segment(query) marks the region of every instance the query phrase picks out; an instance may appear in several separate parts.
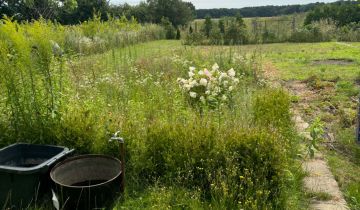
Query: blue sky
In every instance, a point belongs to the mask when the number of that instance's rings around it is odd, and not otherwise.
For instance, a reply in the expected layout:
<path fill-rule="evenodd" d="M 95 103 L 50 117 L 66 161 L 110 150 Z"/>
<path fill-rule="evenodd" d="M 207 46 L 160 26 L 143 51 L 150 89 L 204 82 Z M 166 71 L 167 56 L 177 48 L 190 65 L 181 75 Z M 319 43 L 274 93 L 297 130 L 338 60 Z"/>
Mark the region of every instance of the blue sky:
<path fill-rule="evenodd" d="M 245 0 L 183 0 L 186 1 L 190 1 L 195 5 L 197 9 L 204 8 L 240 8 L 250 6 L 256 6 L 275 5 L 279 5 L 300 4 L 304 4 L 318 2 L 333 2 L 336 0 L 317 0 L 319 1 L 313 0 L 251 0 L 253 1 Z M 121 4 L 126 2 L 133 5 L 138 3 L 142 0 L 111 0 L 109 1 L 113 4 Z"/>

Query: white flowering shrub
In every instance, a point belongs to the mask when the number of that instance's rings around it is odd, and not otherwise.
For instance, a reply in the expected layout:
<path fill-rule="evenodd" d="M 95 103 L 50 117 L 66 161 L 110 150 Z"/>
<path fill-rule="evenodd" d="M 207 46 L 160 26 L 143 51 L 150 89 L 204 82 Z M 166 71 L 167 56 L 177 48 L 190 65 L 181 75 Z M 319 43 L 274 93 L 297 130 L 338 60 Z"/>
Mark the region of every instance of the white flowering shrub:
<path fill-rule="evenodd" d="M 178 82 L 183 91 L 185 92 L 191 104 L 195 106 L 201 105 L 205 105 L 213 109 L 217 108 L 221 105 L 231 105 L 234 91 L 239 83 L 239 78 L 236 77 L 236 73 L 233 68 L 225 72 L 220 71 L 218 64 L 215 63 L 210 70 L 206 69 L 197 69 L 194 67 L 190 67 L 188 73 L 189 79 L 178 78 Z"/>

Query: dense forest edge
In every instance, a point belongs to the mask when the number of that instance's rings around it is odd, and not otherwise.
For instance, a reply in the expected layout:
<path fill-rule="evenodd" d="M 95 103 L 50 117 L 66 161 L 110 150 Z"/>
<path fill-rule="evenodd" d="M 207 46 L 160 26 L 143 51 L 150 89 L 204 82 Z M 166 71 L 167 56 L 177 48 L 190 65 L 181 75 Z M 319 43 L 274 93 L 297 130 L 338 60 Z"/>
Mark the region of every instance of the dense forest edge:
<path fill-rule="evenodd" d="M 354 6 L 356 3 L 356 1 L 336 1 L 338 2 L 328 3 L 319 2 L 300 5 L 301 4 L 294 5 L 272 6 L 274 5 L 254 7 L 234 8 L 226 8 L 204 9 L 196 9 L 196 19 L 203 19 L 207 16 L 211 16 L 213 18 L 217 18 L 235 16 L 239 13 L 244 17 L 271 17 L 285 15 L 289 15 L 297 13 L 303 13 L 311 11 L 316 8 L 325 6 L 329 5 L 331 6 L 350 5 Z"/>
<path fill-rule="evenodd" d="M 163 17 L 168 18 L 174 26 L 185 25 L 194 19 L 205 19 L 207 15 L 213 18 L 230 17 L 234 17 L 239 14 L 243 17 L 270 17 L 310 12 L 320 8 L 324 8 L 345 7 L 349 10 L 356 8 L 357 1 L 339 1 L 331 3 L 313 3 L 301 5 L 267 6 L 238 8 L 200 9 L 196 9 L 194 5 L 190 2 L 175 0 L 177 1 L 157 0 L 149 0 L 141 2 L 137 5 L 132 6 L 126 3 L 117 5 L 111 4 L 106 0 L 52 0 L 22 1 L 4 0 L 0 2 L 0 13 L 3 17 L 5 15 L 19 21 L 30 21 L 41 17 L 45 19 L 55 21 L 65 25 L 73 24 L 77 24 L 88 20 L 92 18 L 94 13 L 98 14 L 102 20 L 107 20 L 113 17 L 119 17 L 124 16 L 128 19 L 134 18 L 141 23 L 161 23 Z M 352 18 L 352 13 L 349 13 L 346 18 Z"/>

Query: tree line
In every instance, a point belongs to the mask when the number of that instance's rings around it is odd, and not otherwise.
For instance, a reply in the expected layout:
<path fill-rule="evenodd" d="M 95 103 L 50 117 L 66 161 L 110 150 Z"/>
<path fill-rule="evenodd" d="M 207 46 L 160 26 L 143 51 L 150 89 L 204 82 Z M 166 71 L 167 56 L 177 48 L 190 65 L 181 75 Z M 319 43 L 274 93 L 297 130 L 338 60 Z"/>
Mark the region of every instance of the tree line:
<path fill-rule="evenodd" d="M 304 23 L 304 25 L 308 25 L 314 22 L 320 21 L 323 20 L 331 20 L 335 22 L 338 27 L 345 26 L 351 24 L 356 24 L 360 22 L 360 6 L 356 5 L 359 3 L 356 1 L 342 1 L 334 3 L 318 6 L 308 13 Z"/>
<path fill-rule="evenodd" d="M 228 8 L 208 9 L 200 9 L 196 10 L 196 19 L 203 19 L 207 16 L 211 16 L 213 18 L 229 17 L 233 17 L 240 13 L 244 17 L 270 17 L 284 15 L 288 15 L 296 13 L 302 13 L 312 11 L 312 10 L 321 6 L 331 5 L 335 7 L 340 4 L 353 5 L 354 1 L 341 1 L 333 3 L 313 3 L 302 5 L 296 5 L 274 6 L 264 6 L 254 7 L 234 8 L 226 9 Z"/>
<path fill-rule="evenodd" d="M 208 15 L 214 18 L 228 17 L 232 17 L 239 13 L 244 17 L 269 17 L 283 15 L 287 15 L 295 13 L 299 13 L 306 12 L 310 10 L 319 5 L 323 4 L 325 3 L 311 3 L 313 4 L 301 5 L 276 6 L 269 6 L 251 7 L 247 7 L 238 9 L 234 8 L 228 9 L 224 8 L 216 9 L 200 9 L 196 10 L 197 17 L 198 19 L 202 19 L 206 17 Z"/>
<path fill-rule="evenodd" d="M 0 13 L 21 21 L 43 18 L 53 20 L 63 24 L 74 24 L 85 21 L 93 17 L 94 13 L 100 15 L 101 19 L 106 20 L 110 17 L 118 17 L 125 16 L 129 19 L 135 17 L 138 22 L 143 23 L 147 22 L 156 23 L 164 23 L 168 24 L 168 20 L 174 26 L 186 25 L 195 18 L 204 18 L 209 15 L 211 18 L 234 17 L 239 13 L 244 17 L 267 17 L 292 14 L 295 13 L 309 12 L 305 22 L 306 24 L 323 19 L 333 19 L 337 21 L 340 26 L 345 25 L 351 22 L 359 22 L 360 18 L 360 8 L 356 6 L 357 1 L 341 1 L 333 3 L 314 3 L 303 5 L 273 6 L 249 7 L 238 9 L 200 9 L 196 10 L 194 5 L 190 2 L 186 2 L 181 0 L 146 0 L 134 6 L 128 4 L 116 5 L 110 5 L 108 0 L 0 0 Z"/>
<path fill-rule="evenodd" d="M 107 20 L 109 16 L 114 17 L 120 17 L 124 15 L 129 19 L 134 16 L 139 22 L 162 23 L 164 17 L 175 26 L 184 25 L 186 24 L 195 18 L 195 8 L 193 4 L 189 2 L 185 2 L 181 0 L 147 0 L 135 6 L 131 6 L 127 4 L 119 5 L 110 5 L 108 0 L 0 0 L 0 12 L 2 15 L 6 15 L 20 21 L 25 21 L 42 18 L 49 19 L 64 24 L 74 24 L 88 20 L 95 14 L 100 14 L 101 19 Z"/>

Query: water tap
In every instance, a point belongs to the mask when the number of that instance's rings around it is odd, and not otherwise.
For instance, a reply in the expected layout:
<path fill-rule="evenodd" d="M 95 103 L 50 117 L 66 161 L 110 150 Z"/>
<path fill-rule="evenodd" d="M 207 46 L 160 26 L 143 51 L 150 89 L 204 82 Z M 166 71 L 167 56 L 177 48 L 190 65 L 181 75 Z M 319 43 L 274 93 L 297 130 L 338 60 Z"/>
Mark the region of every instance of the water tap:
<path fill-rule="evenodd" d="M 118 131 L 109 139 L 109 143 L 110 142 L 116 141 L 123 144 L 124 143 L 124 139 L 123 138 L 118 136 L 120 133 L 120 131 Z"/>

